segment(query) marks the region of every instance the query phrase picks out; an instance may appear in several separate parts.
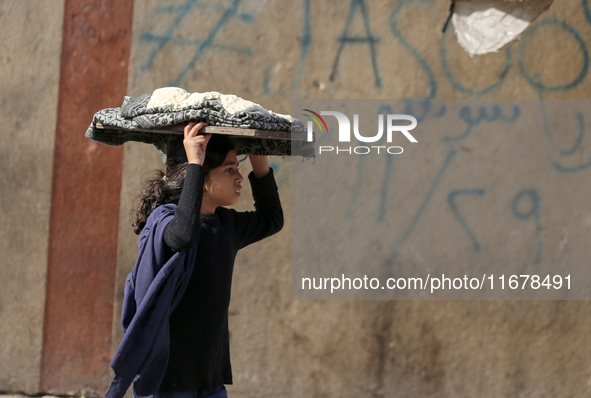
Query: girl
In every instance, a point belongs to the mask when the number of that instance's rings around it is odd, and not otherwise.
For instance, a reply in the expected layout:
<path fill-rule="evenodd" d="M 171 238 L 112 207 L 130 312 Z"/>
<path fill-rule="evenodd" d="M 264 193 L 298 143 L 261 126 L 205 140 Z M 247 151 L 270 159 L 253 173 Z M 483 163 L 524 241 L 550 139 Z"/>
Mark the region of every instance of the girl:
<path fill-rule="evenodd" d="M 136 212 L 135 232 L 140 234 L 140 253 L 134 269 L 128 278 L 122 314 L 124 338 L 112 364 L 116 377 L 107 396 L 117 397 L 128 388 L 122 380 L 124 373 L 134 376 L 134 396 L 155 395 L 160 398 L 227 397 L 225 384 L 232 384 L 229 348 L 228 315 L 234 259 L 238 250 L 279 231 L 283 225 L 283 214 L 273 173 L 265 156 L 249 156 L 253 171 L 249 175 L 256 211 L 240 212 L 223 207 L 235 204 L 241 195 L 243 179 L 232 142 L 226 137 L 197 133 L 206 123 L 190 123 L 185 127 L 183 144 L 186 160 L 181 162 L 172 158 L 167 161 L 167 174 L 151 180 L 141 193 Z M 131 363 L 136 363 L 134 370 L 129 369 Z"/>

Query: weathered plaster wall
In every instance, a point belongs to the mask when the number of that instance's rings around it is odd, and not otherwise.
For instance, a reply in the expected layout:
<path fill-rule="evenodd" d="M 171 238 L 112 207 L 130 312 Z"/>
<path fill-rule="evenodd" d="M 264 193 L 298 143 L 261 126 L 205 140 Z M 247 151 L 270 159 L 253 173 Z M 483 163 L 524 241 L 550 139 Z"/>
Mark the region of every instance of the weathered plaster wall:
<path fill-rule="evenodd" d="M 135 0 L 133 16 L 133 40 L 129 70 L 128 95 L 139 95 L 167 85 L 181 86 L 190 91 L 217 91 L 236 94 L 279 112 L 289 113 L 291 98 L 589 98 L 591 79 L 588 75 L 591 14 L 588 1 L 554 2 L 520 38 L 496 53 L 470 58 L 455 40 L 453 28 L 439 32 L 449 4 L 427 0 L 371 1 L 356 0 L 300 1 L 227 0 L 218 2 Z M 311 302 L 290 300 L 290 159 L 273 158 L 287 222 L 280 234 L 244 250 L 237 258 L 230 321 L 235 386 L 228 387 L 232 396 L 283 396 L 518 397 L 588 396 L 591 371 L 588 331 L 591 325 L 588 302 L 400 301 Z M 63 2 L 6 2 L 0 6 L 2 40 L 0 58 L 2 117 L 19 146 L 4 144 L 1 219 L 3 261 L 0 270 L 5 286 L 0 292 L 0 390 L 39 392 L 51 182 Z M 137 239 L 129 225 L 130 202 L 144 172 L 162 166 L 154 148 L 141 144 L 127 144 L 125 150 L 118 234 L 117 285 L 113 321 L 113 350 L 120 339 L 118 315 L 124 278 L 135 262 Z M 588 167 L 567 176 L 582 188 L 561 195 L 580 195 L 576 212 L 584 219 Z M 568 164 L 585 166 L 587 160 L 585 139 Z M 110 372 L 106 367 L 103 374 L 89 374 L 89 385 L 99 385 Z M 80 384 L 78 392 L 101 396 L 103 389 L 89 390 Z M 250 208 L 247 191 L 237 208 Z M 57 366 L 47 374 L 59 381 L 61 369 Z M 559 143 L 568 144 L 571 137 L 559 136 Z M 40 104 L 32 117 L 28 105 Z M 445 255 L 464 255 L 460 248 Z M 534 176 L 544 180 L 543 171 Z M 550 192 L 555 201 L 560 193 Z"/>
<path fill-rule="evenodd" d="M 40 375 L 40 365 L 42 349 L 48 243 L 49 213 L 51 197 L 52 167 L 56 117 L 63 6 L 63 1 L 57 0 L 50 2 L 1 2 L 0 7 L 0 119 L 3 126 L 0 165 L 2 176 L 0 180 L 0 249 L 0 279 L 2 283 L 0 294 L 0 390 L 19 391 L 37 394 Z"/>

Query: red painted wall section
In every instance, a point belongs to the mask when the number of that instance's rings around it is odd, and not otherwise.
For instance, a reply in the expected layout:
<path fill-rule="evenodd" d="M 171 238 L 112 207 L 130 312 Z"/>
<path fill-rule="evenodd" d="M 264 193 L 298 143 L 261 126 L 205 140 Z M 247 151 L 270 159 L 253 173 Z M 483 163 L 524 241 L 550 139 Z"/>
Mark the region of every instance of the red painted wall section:
<path fill-rule="evenodd" d="M 128 67 L 130 53 L 133 0 L 65 0 L 65 6 L 58 109 L 53 175 L 47 289 L 41 381 L 40 391 L 56 394 L 103 394 L 109 383 L 109 369 L 117 248 L 117 238 L 123 158 L 123 148 L 106 146 L 87 139 L 84 135 L 94 113 L 101 109 L 120 105 L 127 90 Z"/>

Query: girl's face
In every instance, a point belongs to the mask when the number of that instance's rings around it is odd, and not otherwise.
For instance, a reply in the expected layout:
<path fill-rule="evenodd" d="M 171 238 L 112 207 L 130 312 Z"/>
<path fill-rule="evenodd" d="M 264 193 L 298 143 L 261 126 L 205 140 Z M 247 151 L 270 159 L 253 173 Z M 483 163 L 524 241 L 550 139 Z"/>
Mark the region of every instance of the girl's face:
<path fill-rule="evenodd" d="M 237 153 L 233 150 L 228 152 L 224 162 L 221 166 L 211 170 L 205 177 L 204 183 L 203 204 L 209 209 L 214 209 L 221 206 L 233 205 L 241 195 L 240 191 L 242 187 L 243 178 L 238 169 Z"/>

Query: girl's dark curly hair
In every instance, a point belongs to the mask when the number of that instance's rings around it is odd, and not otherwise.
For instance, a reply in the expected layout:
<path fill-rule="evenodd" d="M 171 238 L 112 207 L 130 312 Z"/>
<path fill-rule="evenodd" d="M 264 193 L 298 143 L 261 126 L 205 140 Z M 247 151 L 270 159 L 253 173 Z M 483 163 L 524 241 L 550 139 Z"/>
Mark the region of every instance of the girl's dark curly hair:
<path fill-rule="evenodd" d="M 139 235 L 144 227 L 149 216 L 158 206 L 171 203 L 178 204 L 186 175 L 187 161 L 181 138 L 170 142 L 168 153 L 165 174 L 161 169 L 149 173 L 143 185 L 137 192 L 131 212 L 131 217 L 136 219 L 131 223 L 135 233 Z M 228 137 L 213 134 L 206 147 L 206 156 L 204 162 L 204 174 L 208 175 L 209 171 L 222 165 L 228 153 L 236 148 L 234 144 Z"/>

